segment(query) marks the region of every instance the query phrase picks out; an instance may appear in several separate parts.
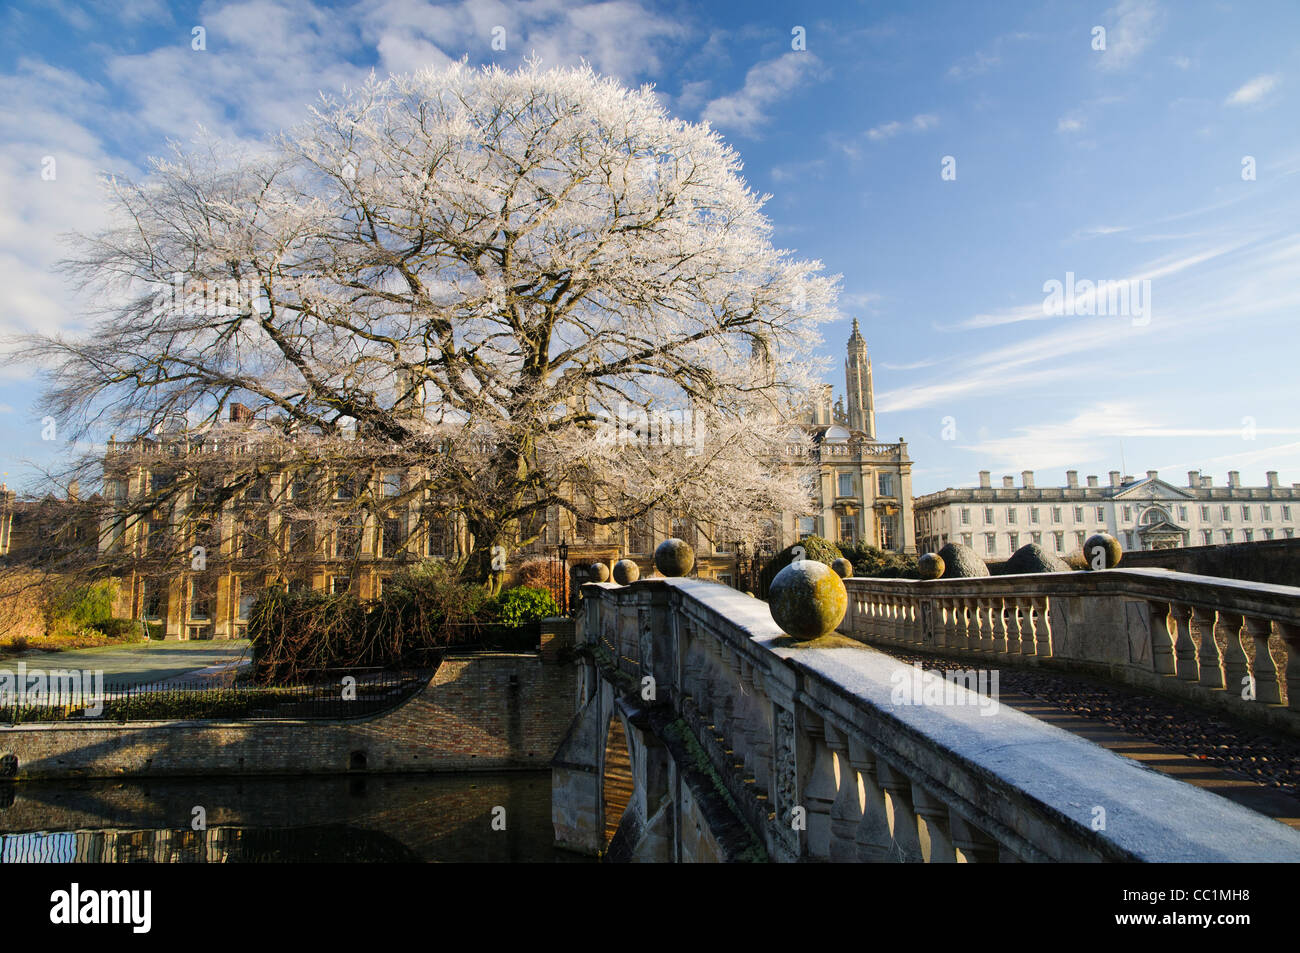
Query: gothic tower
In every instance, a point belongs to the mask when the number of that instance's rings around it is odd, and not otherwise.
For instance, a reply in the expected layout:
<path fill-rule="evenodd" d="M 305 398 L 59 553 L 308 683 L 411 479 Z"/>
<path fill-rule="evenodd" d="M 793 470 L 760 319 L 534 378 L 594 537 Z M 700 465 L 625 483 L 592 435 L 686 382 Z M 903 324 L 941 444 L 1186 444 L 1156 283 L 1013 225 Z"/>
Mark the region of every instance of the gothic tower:
<path fill-rule="evenodd" d="M 863 432 L 871 440 L 875 440 L 875 419 L 871 364 L 868 356 L 866 343 L 860 332 L 858 321 L 855 317 L 847 347 L 848 358 L 845 365 L 850 429 Z"/>

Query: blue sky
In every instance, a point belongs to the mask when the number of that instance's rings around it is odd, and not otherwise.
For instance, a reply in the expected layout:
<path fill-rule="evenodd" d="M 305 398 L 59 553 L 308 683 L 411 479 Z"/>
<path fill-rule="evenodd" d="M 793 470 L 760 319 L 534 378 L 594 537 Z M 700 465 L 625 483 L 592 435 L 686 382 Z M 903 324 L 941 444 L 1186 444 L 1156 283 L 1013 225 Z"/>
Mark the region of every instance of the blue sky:
<path fill-rule="evenodd" d="M 235 140 L 254 140 L 298 121 L 318 90 L 458 59 L 513 65 L 532 52 L 555 66 L 585 61 L 629 83 L 653 83 L 674 115 L 713 124 L 741 154 L 750 185 L 769 194 L 776 243 L 843 275 L 842 321 L 824 327 L 830 379 L 841 392 L 849 318 L 859 317 L 874 363 L 879 437 L 908 439 L 915 465 L 914 492 L 975 483 L 977 470 L 1036 470 L 1039 486 L 1064 482 L 1064 471 L 1160 473 L 1176 485 L 1201 468 L 1222 485 L 1233 468 L 1252 486 L 1275 468 L 1284 483 L 1300 482 L 1297 364 L 1300 324 L 1300 3 L 1280 2 L 927 3 L 673 4 L 647 0 L 328 4 L 294 0 L 178 4 L 64 1 L 10 4 L 0 15 L 0 282 L 5 290 L 0 331 L 78 328 L 85 306 L 50 267 L 64 253 L 58 236 L 101 220 L 98 174 L 138 174 L 168 139 L 190 139 L 198 122 Z M 0 473 L 20 487 L 67 446 L 43 439 L 31 406 L 41 381 L 30 369 L 0 359 Z M 1046 282 L 1149 280 L 1145 314 L 1045 314 Z M 506 51 L 492 50 L 493 27 L 505 27 Z M 191 49 L 194 27 L 203 26 L 206 50 Z"/>

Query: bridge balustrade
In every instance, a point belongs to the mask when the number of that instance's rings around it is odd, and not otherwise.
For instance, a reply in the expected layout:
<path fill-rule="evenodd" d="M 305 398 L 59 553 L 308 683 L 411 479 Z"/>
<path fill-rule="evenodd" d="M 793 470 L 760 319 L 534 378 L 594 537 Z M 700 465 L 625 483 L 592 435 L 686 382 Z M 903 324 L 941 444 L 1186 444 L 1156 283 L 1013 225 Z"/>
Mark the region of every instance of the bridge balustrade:
<path fill-rule="evenodd" d="M 1300 732 L 1300 589 L 1151 569 L 1111 571 L 1058 573 L 921 581 L 898 579 L 852 578 L 845 581 L 850 605 L 840 630 L 864 641 L 967 658 L 1072 669 L 1216 706 L 1287 731 Z"/>
<path fill-rule="evenodd" d="M 958 685 L 839 635 L 800 645 L 773 623 L 767 604 L 728 587 L 699 580 L 653 578 L 622 587 L 609 583 L 587 583 L 577 633 L 590 657 L 571 741 L 557 757 L 557 837 L 577 844 L 588 806 L 560 802 L 574 796 L 582 764 L 604 765 L 581 753 L 581 738 L 598 751 L 605 721 L 622 716 L 629 727 L 638 795 L 629 802 L 630 830 L 660 830 L 664 803 L 682 790 L 648 767 L 655 746 L 627 713 L 643 702 L 668 708 L 691 729 L 731 803 L 774 861 L 958 862 L 1300 860 L 1300 832 L 1138 764 L 1006 706 L 1000 706 L 974 683 Z M 1077 650 L 1073 599 L 1083 598 L 1062 579 L 1001 577 L 925 584 L 899 580 L 848 580 L 851 607 L 842 628 L 856 637 L 919 647 L 937 642 L 983 660 L 1028 652 L 1036 657 Z M 1297 592 L 1265 593 L 1229 584 L 1214 591 L 1158 573 L 1104 573 L 1082 582 L 1086 591 L 1125 605 L 1113 618 L 1129 619 L 1131 603 L 1155 621 L 1205 607 L 1251 619 L 1292 618 Z M 693 859 L 661 835 L 640 859 Z M 611 704 L 608 685 L 622 679 Z M 595 729 L 579 730 L 589 716 Z"/>

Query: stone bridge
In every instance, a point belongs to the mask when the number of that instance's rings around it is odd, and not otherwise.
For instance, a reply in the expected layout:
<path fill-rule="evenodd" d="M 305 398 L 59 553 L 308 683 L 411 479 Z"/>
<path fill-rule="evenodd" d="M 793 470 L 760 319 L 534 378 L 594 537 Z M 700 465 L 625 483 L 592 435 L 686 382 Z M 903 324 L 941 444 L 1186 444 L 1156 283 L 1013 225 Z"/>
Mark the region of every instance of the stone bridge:
<path fill-rule="evenodd" d="M 1163 680 L 1174 693 L 1225 691 L 1224 659 L 1213 633 L 1229 630 L 1231 675 L 1256 678 L 1255 716 L 1284 731 L 1292 727 L 1300 685 L 1292 649 L 1300 610 L 1300 589 L 1243 584 L 1158 570 L 1101 572 L 933 581 L 846 579 L 850 606 L 838 633 L 801 643 L 780 631 L 764 602 L 722 585 L 686 578 L 652 578 L 627 585 L 585 584 L 575 637 L 581 666 L 573 721 L 553 761 L 552 820 L 559 845 L 612 860 L 679 861 L 1049 862 L 1054 861 L 1300 861 L 1300 831 L 1154 770 L 998 702 L 985 677 L 1003 664 L 1072 664 L 1153 689 Z M 955 680 L 905 664 L 863 643 L 874 641 L 921 645 L 973 659 L 964 679 Z"/>

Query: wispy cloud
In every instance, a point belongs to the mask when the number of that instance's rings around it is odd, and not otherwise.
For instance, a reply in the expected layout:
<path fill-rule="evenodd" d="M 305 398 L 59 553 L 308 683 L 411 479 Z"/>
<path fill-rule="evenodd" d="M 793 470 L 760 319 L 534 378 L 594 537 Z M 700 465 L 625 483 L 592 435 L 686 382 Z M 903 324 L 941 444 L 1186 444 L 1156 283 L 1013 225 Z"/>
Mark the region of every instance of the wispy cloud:
<path fill-rule="evenodd" d="M 1281 79 L 1281 74 L 1268 74 L 1255 77 L 1240 87 L 1225 100 L 1225 104 L 1234 106 L 1251 105 L 1258 103 L 1276 88 Z"/>
<path fill-rule="evenodd" d="M 883 141 L 904 132 L 921 132 L 937 126 L 939 122 L 939 117 L 933 114 L 926 113 L 913 116 L 911 120 L 903 121 L 890 121 L 868 129 L 866 133 L 867 137 L 873 141 Z"/>
<path fill-rule="evenodd" d="M 1239 242 L 1176 257 L 1167 257 L 1148 264 L 1135 273 L 1117 280 L 1127 282 L 1137 282 L 1168 277 L 1243 248 L 1246 242 Z M 1056 316 L 1047 312 L 1041 299 L 1036 302 L 994 312 L 978 314 L 954 326 L 959 329 L 977 329 L 1028 321 L 1044 320 Z M 1066 313 L 1073 313 L 1076 302 L 1084 312 L 1097 294 L 1096 290 L 1080 294 L 1075 301 L 1066 303 Z M 1065 276 L 1050 276 L 1059 280 Z"/>
<path fill-rule="evenodd" d="M 721 127 L 753 137 L 769 119 L 768 108 L 805 83 L 825 75 L 821 62 L 813 53 L 792 51 L 776 58 L 758 63 L 748 71 L 743 87 L 734 93 L 710 101 L 702 111 L 701 118 Z"/>
<path fill-rule="evenodd" d="M 1083 408 L 1068 419 L 1014 428 L 1011 435 L 986 438 L 959 448 L 976 454 L 989 467 L 1038 468 L 1069 467 L 1113 455 L 1119 440 L 1127 439 L 1240 437 L 1241 427 L 1186 427 L 1170 424 L 1159 410 L 1153 410 L 1151 405 L 1120 401 L 1102 401 Z M 1258 434 L 1291 435 L 1300 434 L 1300 429 L 1260 428 Z M 1256 457 L 1258 452 L 1213 459 L 1206 462 L 1222 462 L 1239 457 Z M 1181 464 L 1170 464 L 1156 469 L 1174 469 Z"/>
<path fill-rule="evenodd" d="M 1101 69 L 1108 70 L 1124 69 L 1133 63 L 1150 44 L 1160 30 L 1163 19 L 1161 8 L 1152 0 L 1122 0 L 1119 4 L 1106 13 L 1101 23 L 1107 30 L 1107 43 L 1105 51 L 1098 56 L 1098 64 Z"/>
<path fill-rule="evenodd" d="M 1032 34 L 1021 32 L 1000 36 L 993 41 L 989 48 L 977 51 L 953 64 L 946 73 L 950 79 L 961 81 L 989 72 L 1002 65 L 1002 50 L 1009 42 L 1030 39 Z"/>

